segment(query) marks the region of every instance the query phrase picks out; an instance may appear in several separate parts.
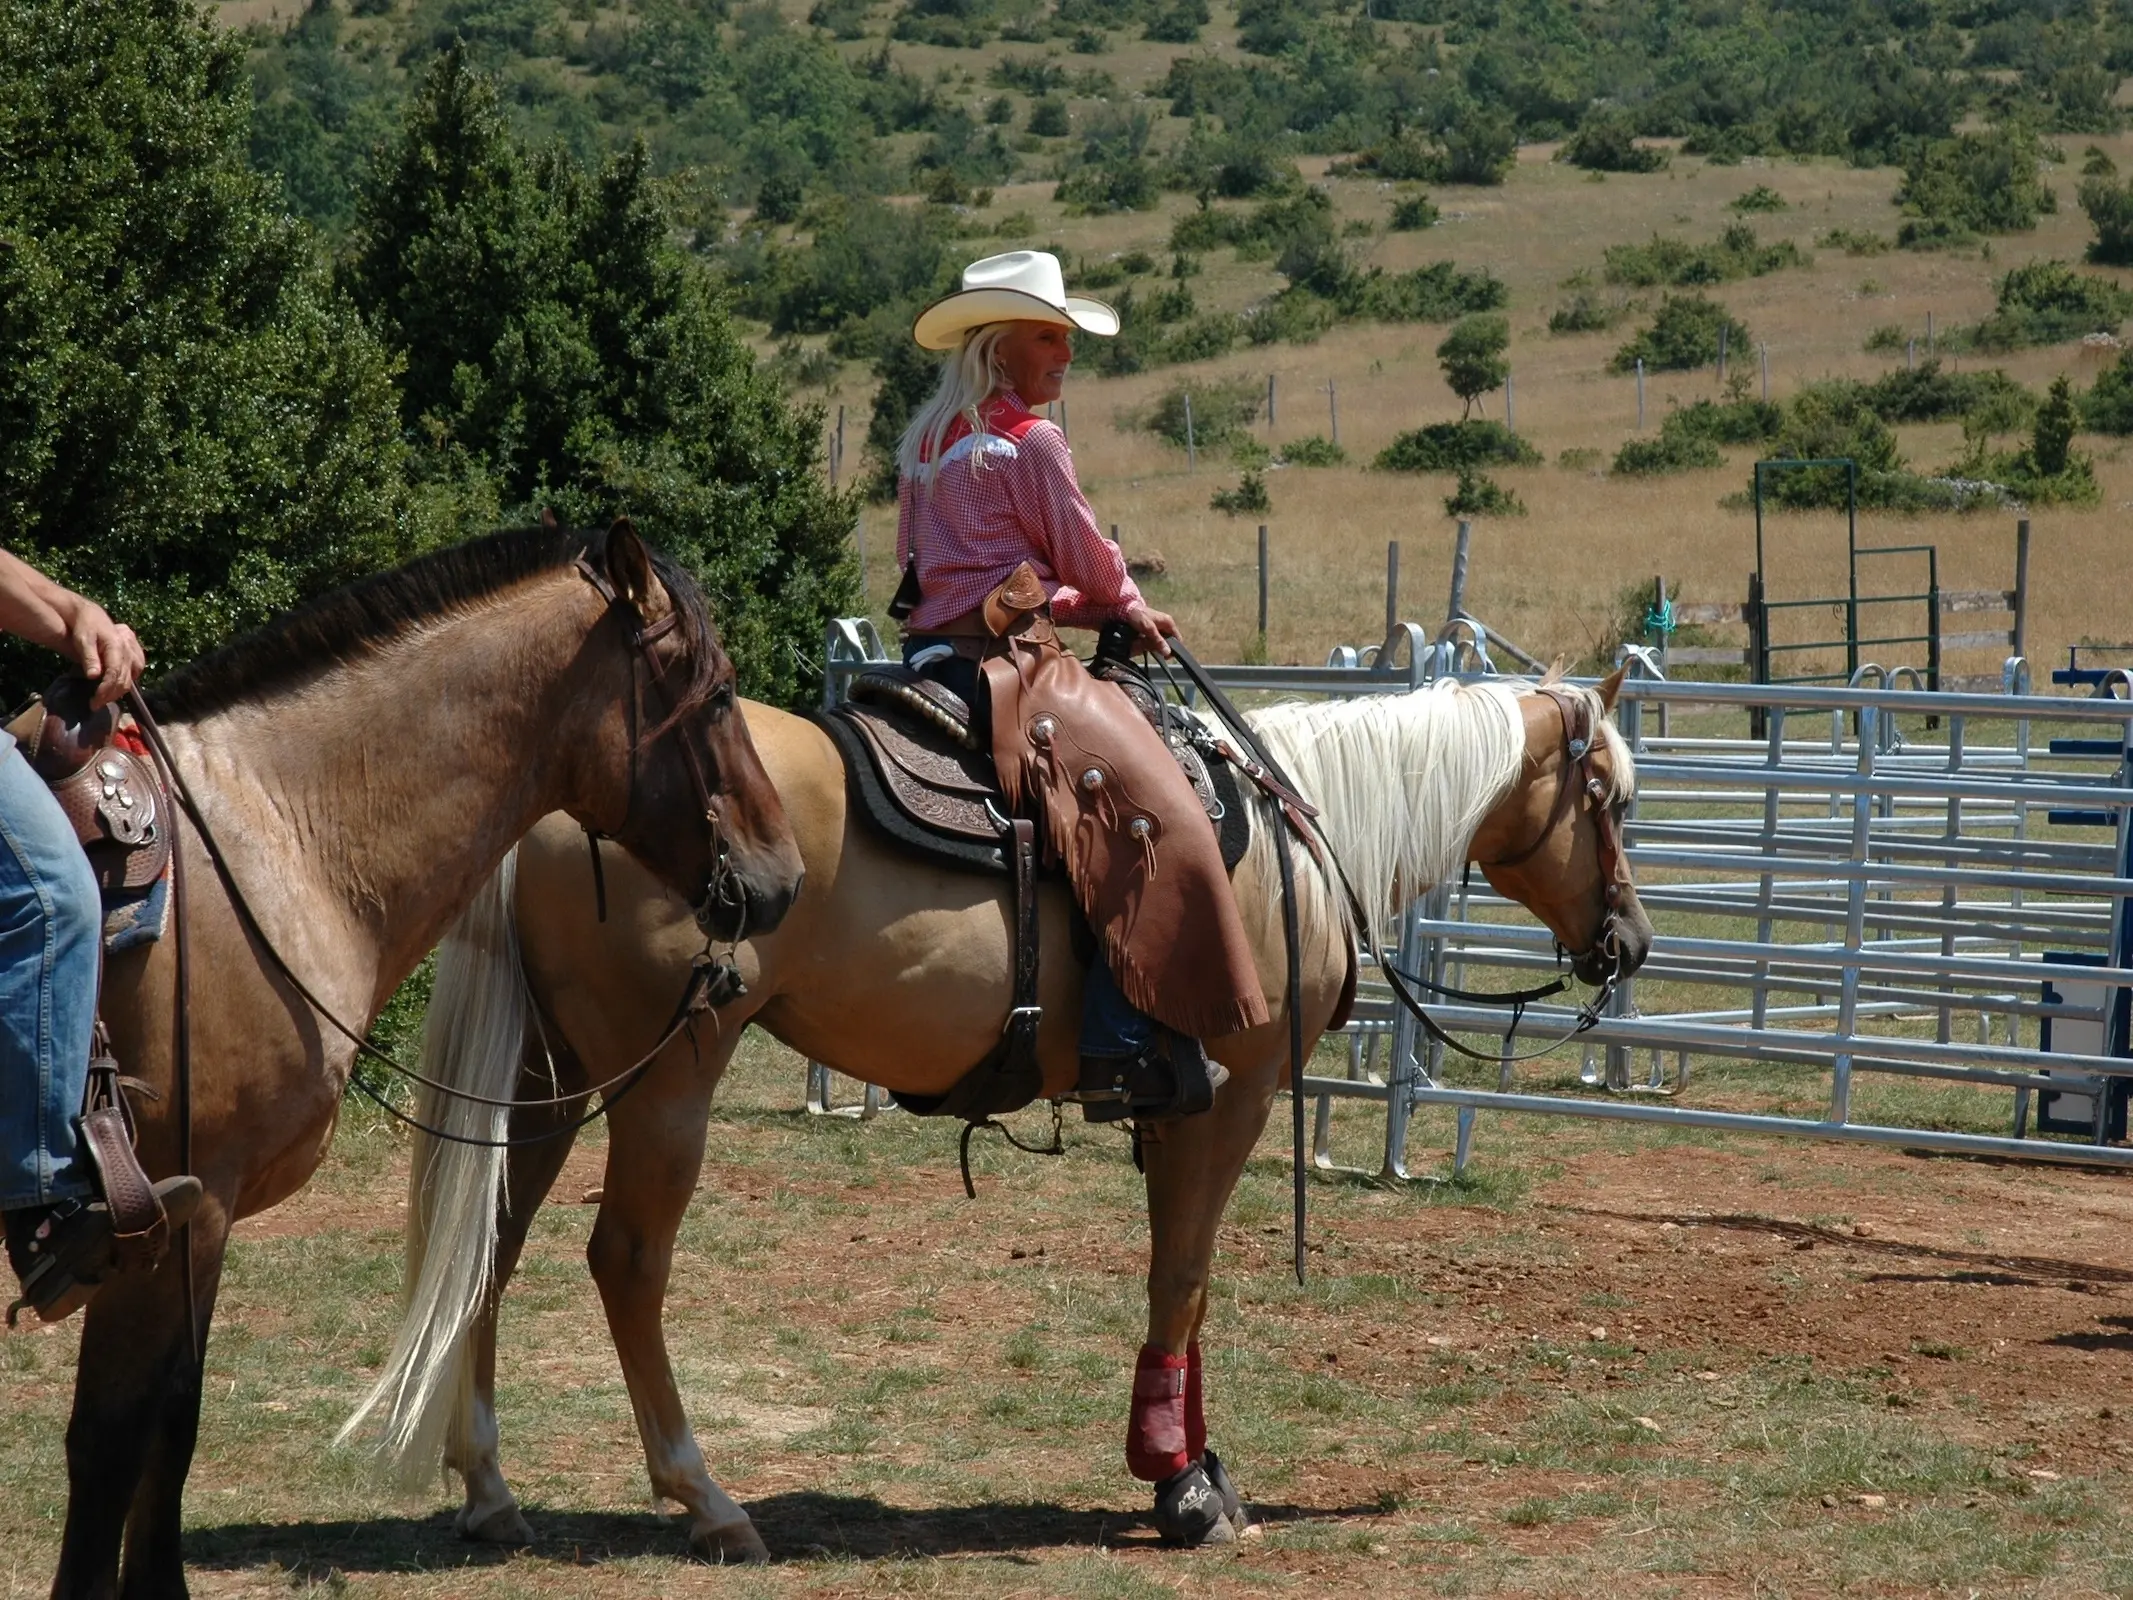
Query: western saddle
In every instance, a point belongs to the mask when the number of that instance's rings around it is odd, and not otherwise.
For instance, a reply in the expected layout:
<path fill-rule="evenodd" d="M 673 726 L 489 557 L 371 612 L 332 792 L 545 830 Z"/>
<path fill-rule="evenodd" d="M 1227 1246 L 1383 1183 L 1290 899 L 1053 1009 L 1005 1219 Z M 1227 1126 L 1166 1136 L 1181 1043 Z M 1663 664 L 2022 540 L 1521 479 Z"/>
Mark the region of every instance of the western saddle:
<path fill-rule="evenodd" d="M 895 1097 L 910 1112 L 976 1121 L 1025 1107 L 1043 1091 L 1036 1055 L 1039 954 L 1036 883 L 1057 871 L 1040 863 L 1036 828 L 1028 818 L 1008 816 L 987 740 L 964 700 L 947 687 L 900 663 L 878 663 L 855 675 L 844 703 L 816 717 L 844 758 L 851 798 L 877 831 L 914 855 L 957 869 L 1009 879 L 1012 991 L 1008 1024 L 996 1046 L 944 1095 Z M 1217 830 L 1225 867 L 1234 870 L 1249 841 L 1249 823 L 1234 772 L 1200 723 L 1181 707 L 1164 700 L 1144 674 L 1127 662 L 1106 660 L 1092 670 L 1120 686 L 1165 741 Z"/>

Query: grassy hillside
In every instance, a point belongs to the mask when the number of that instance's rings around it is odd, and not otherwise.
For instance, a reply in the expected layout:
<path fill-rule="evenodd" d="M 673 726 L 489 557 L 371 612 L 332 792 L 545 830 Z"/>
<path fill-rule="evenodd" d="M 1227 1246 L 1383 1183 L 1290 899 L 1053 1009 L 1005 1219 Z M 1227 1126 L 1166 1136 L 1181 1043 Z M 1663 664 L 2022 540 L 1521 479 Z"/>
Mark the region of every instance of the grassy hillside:
<path fill-rule="evenodd" d="M 1707 294 L 1747 328 L 1732 391 L 1785 403 L 1827 379 L 1872 380 L 1925 355 L 1928 316 L 1948 373 L 2001 368 L 2028 392 L 2015 407 L 1892 425 L 1893 447 L 1917 473 L 2013 471 L 2047 384 L 2063 372 L 2085 391 L 2117 354 L 2088 333 L 2119 322 L 2115 305 L 1981 340 L 2004 276 L 2027 261 L 2080 261 L 2093 235 L 2075 192 L 2097 157 L 2133 168 L 2114 103 L 2127 47 L 2115 12 L 1992 2 L 1822 9 L 1813 28 L 1792 9 L 1720 4 L 1681 22 L 1655 6 L 1371 0 L 1368 12 L 1251 1 L 1212 9 L 1066 0 L 1054 8 L 949 0 L 715 8 L 506 0 L 354 0 L 362 14 L 240 0 L 222 15 L 252 30 L 262 129 L 254 148 L 329 230 L 344 221 L 365 145 L 424 52 L 458 35 L 503 78 L 516 116 L 587 155 L 642 136 L 696 249 L 725 277 L 787 379 L 845 415 L 845 474 L 860 472 L 877 364 L 897 350 L 909 314 L 967 259 L 995 249 L 1050 244 L 1093 291 L 1127 302 L 1130 342 L 1084 355 L 1066 417 L 1086 487 L 1133 554 L 1160 551 L 1168 572 L 1147 585 L 1207 650 L 1227 657 L 1253 644 L 1255 524 L 1269 523 L 1276 571 L 1268 647 L 1274 659 L 1312 659 L 1380 629 L 1385 541 L 1402 540 L 1405 615 L 1440 615 L 1451 533 L 1449 476 L 1373 471 L 1369 463 L 1401 432 L 1460 415 L 1432 354 L 1453 315 L 1436 263 L 1503 286 L 1517 430 L 1545 462 L 1494 471 L 1527 512 L 1481 523 L 1469 605 L 1535 649 L 1581 655 L 1608 636 L 1628 586 L 1662 573 L 1692 599 L 1739 599 L 1752 558 L 1752 518 L 1727 506 L 1771 442 L 1723 446 L 1724 464 L 1647 477 L 1608 469 L 1636 429 L 1635 378 L 1609 368 L 1669 293 Z M 2133 475 L 2117 437 L 2082 434 L 2073 450 L 2095 462 L 2086 504 L 2036 505 L 2034 652 L 2133 634 L 2114 572 Z M 1944 586 L 1996 588 L 2011 582 L 2013 505 L 1953 514 L 1867 513 L 1869 543 L 1937 542 Z M 1279 409 L 1198 458 L 1138 424 L 1180 381 L 1260 395 L 1272 375 Z M 1776 523 L 1773 593 L 1829 593 L 1842 580 L 1842 516 L 1815 510 Z M 1645 437 L 1679 404 L 1725 397 L 1710 366 L 1647 377 Z M 877 507 L 861 526 L 873 602 L 887 599 L 893 518 Z M 1345 465 L 1266 464 L 1289 441 L 1331 433 L 1331 384 Z M 1209 503 L 1257 463 L 1271 508 L 1232 517 Z M 1949 660 L 1957 672 L 1996 666 L 1983 654 Z"/>

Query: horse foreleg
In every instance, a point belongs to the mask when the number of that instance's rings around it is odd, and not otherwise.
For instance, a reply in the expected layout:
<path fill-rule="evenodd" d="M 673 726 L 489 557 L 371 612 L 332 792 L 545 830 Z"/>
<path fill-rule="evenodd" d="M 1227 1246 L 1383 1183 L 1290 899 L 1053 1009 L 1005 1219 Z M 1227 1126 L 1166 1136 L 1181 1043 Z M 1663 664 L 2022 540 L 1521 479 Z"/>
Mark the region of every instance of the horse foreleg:
<path fill-rule="evenodd" d="M 188 1310 L 198 1318 L 203 1340 L 219 1282 L 226 1240 L 225 1210 L 210 1201 L 191 1223 L 195 1298 L 189 1309 L 175 1253 L 153 1272 L 120 1275 L 100 1289 L 85 1312 L 74 1408 L 67 1435 L 69 1502 L 53 1596 L 159 1600 L 186 1595 L 181 1549 L 182 1495 L 196 1439 L 201 1394 L 201 1372 L 187 1327 Z M 122 1541 L 125 1555 L 123 1585 L 119 1579 Z"/>
<path fill-rule="evenodd" d="M 1198 1339 L 1205 1313 L 1217 1230 L 1240 1173 L 1267 1120 L 1280 1063 L 1272 1061 L 1234 1072 L 1211 1110 L 1199 1116 L 1145 1128 L 1143 1150 L 1150 1209 L 1151 1245 L 1147 1339 L 1137 1359 L 1126 1449 L 1129 1472 L 1158 1486 L 1157 1522 L 1167 1536 L 1189 1543 L 1220 1542 L 1241 1530 L 1242 1512 L 1225 1479 L 1207 1456 Z"/>
<path fill-rule="evenodd" d="M 501 1300 L 523 1252 L 531 1221 L 548 1195 L 575 1142 L 573 1135 L 540 1136 L 578 1119 L 584 1101 L 575 1099 L 559 1106 L 513 1111 L 511 1137 L 535 1141 L 517 1145 L 511 1152 L 497 1218 L 497 1248 L 490 1288 L 468 1334 L 468 1384 L 445 1449 L 445 1465 L 461 1474 L 465 1496 L 454 1525 L 463 1538 L 489 1543 L 528 1544 L 534 1537 L 500 1469 L 500 1433 L 495 1405 L 496 1336 Z M 577 1058 L 558 1043 L 550 1050 L 530 1043 L 525 1085 L 536 1098 L 571 1092 L 586 1082 Z"/>
<path fill-rule="evenodd" d="M 653 1493 L 680 1504 L 689 1514 L 689 1540 L 696 1553 L 708 1560 L 766 1560 L 769 1554 L 747 1514 L 714 1482 L 687 1421 L 665 1344 L 662 1318 L 675 1238 L 701 1168 L 710 1094 L 701 1077 L 677 1072 L 670 1054 L 667 1073 L 622 1104 L 613 1118 L 604 1196 L 588 1250 L 590 1267 L 601 1295 L 641 1436 Z M 724 1066 L 723 1050 L 711 1076 Z"/>

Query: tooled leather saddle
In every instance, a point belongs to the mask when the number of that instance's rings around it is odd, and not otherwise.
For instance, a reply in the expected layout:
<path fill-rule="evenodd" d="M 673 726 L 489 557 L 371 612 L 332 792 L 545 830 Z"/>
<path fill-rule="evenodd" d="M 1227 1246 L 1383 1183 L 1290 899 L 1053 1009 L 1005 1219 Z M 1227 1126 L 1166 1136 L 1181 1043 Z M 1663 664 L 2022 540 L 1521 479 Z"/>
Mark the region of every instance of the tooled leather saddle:
<path fill-rule="evenodd" d="M 900 663 L 880 663 L 854 676 L 844 703 L 816 717 L 842 755 L 854 806 L 879 833 L 917 856 L 947 867 L 1008 877 L 1011 898 L 1012 996 L 1008 1027 L 994 1049 L 942 1096 L 897 1095 L 898 1104 L 918 1115 L 951 1115 L 974 1121 L 1022 1108 L 1043 1089 L 1035 1055 L 1039 949 L 1037 915 L 1038 838 L 1032 821 L 1007 815 L 990 748 L 967 703 L 947 687 Z M 1103 661 L 1093 670 L 1118 685 L 1164 739 L 1217 830 L 1224 866 L 1233 871 L 1249 843 L 1249 823 L 1234 773 L 1226 761 L 1208 759 L 1212 743 L 1185 709 L 1164 700 L 1142 673 L 1125 662 Z"/>
<path fill-rule="evenodd" d="M 171 863 L 170 798 L 151 762 L 127 745 L 137 737 L 113 706 L 90 710 L 94 686 L 73 675 L 60 678 L 5 725 L 34 771 L 46 782 L 82 846 L 101 892 L 135 891 L 155 883 Z M 169 1223 L 135 1152 L 136 1131 L 126 1091 L 155 1095 L 147 1085 L 121 1075 L 100 1015 L 96 1022 L 80 1129 L 111 1211 L 118 1259 L 124 1265 L 151 1265 L 162 1256 L 169 1240 Z"/>

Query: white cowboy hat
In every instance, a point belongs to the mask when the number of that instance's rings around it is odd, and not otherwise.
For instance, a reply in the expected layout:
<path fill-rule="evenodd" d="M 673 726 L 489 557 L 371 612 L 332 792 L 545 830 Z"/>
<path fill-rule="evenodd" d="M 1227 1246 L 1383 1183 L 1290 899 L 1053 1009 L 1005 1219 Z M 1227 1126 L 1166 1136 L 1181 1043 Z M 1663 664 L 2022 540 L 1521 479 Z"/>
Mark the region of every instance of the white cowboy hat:
<path fill-rule="evenodd" d="M 1048 322 L 1107 337 L 1117 333 L 1121 324 L 1116 310 L 1103 302 L 1066 295 L 1060 261 L 1050 253 L 1034 251 L 1014 251 L 975 261 L 962 272 L 961 288 L 924 309 L 914 323 L 914 338 L 922 348 L 938 351 L 952 350 L 968 330 L 993 323 L 1020 320 Z"/>

